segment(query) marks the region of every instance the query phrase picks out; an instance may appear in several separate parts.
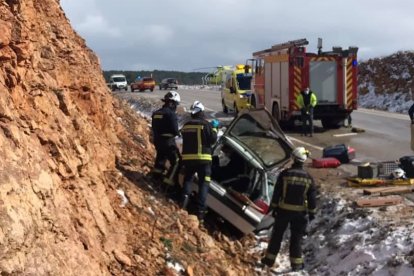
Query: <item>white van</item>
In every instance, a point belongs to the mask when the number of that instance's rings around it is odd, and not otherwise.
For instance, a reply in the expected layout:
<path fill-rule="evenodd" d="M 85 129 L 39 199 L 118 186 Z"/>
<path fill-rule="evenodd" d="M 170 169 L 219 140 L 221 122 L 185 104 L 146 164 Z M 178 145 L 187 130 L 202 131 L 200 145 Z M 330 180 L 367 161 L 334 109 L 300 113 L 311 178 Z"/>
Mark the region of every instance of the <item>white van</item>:
<path fill-rule="evenodd" d="M 123 88 L 126 92 L 128 90 L 127 85 L 127 81 L 125 75 L 119 74 L 115 74 L 110 76 L 109 85 L 108 84 L 109 88 L 113 91 L 118 90 L 123 90 Z"/>

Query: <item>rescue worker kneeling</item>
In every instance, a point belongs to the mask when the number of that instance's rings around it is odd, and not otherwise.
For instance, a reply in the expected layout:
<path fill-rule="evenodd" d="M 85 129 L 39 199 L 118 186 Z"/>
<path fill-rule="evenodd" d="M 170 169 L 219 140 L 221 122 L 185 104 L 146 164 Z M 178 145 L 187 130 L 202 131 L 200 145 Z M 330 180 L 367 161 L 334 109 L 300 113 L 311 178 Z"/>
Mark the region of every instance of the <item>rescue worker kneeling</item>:
<path fill-rule="evenodd" d="M 194 176 L 197 172 L 198 182 L 198 190 L 197 215 L 200 221 L 203 221 L 206 211 L 206 203 L 211 175 L 212 153 L 212 145 L 217 141 L 217 136 L 218 120 L 213 120 L 211 126 L 208 121 L 204 119 L 204 107 L 202 103 L 196 100 L 191 107 L 191 117 L 193 118 L 182 127 L 181 132 L 183 140 L 182 157 L 182 163 L 185 171 L 183 192 L 182 197 L 181 207 L 185 209 L 187 207 L 191 191 L 191 187 Z"/>
<path fill-rule="evenodd" d="M 171 91 L 166 94 L 162 100 L 164 104 L 161 109 L 155 111 L 152 115 L 152 122 L 153 140 L 156 151 L 156 157 L 154 167 L 151 173 L 154 180 L 160 180 L 169 187 L 171 187 L 178 183 L 178 171 L 180 163 L 180 155 L 174 138 L 179 135 L 178 126 L 178 122 L 176 114 L 176 109 L 180 102 L 180 96 L 176 91 Z M 168 159 L 170 165 L 168 170 L 165 174 L 165 164 Z"/>
<path fill-rule="evenodd" d="M 267 250 L 265 257 L 262 259 L 262 263 L 270 267 L 274 264 L 276 257 L 279 252 L 284 233 L 290 223 L 291 234 L 289 251 L 292 270 L 296 271 L 304 269 L 304 260 L 302 256 L 302 247 L 303 237 L 306 231 L 307 219 L 312 220 L 315 218 L 316 206 L 316 190 L 313 178 L 304 170 L 303 166 L 308 156 L 309 152 L 303 147 L 298 147 L 292 152 L 293 164 L 290 168 L 281 172 L 276 183 L 271 205 L 271 208 L 274 209 L 275 223 L 273 227 L 273 232 Z"/>

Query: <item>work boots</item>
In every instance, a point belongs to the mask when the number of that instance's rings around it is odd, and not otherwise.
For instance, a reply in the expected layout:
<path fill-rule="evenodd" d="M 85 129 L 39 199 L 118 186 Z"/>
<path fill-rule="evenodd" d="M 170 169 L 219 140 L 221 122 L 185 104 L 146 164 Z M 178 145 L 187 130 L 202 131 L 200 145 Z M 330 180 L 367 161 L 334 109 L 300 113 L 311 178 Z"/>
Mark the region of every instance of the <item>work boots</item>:
<path fill-rule="evenodd" d="M 201 225 L 202 223 L 203 225 L 205 216 L 207 213 L 207 211 L 198 211 L 197 216 L 198 219 Z"/>
<path fill-rule="evenodd" d="M 303 263 L 301 264 L 291 264 L 292 271 L 300 271 L 304 269 L 304 265 Z"/>

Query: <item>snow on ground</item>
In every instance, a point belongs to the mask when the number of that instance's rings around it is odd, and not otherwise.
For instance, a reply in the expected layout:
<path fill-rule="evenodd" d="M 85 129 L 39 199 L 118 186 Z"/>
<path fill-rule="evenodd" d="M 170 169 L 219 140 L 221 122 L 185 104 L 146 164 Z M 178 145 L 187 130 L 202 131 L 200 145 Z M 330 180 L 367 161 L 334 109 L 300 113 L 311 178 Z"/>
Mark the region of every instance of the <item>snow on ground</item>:
<path fill-rule="evenodd" d="M 358 101 L 360 107 L 367 108 L 378 109 L 387 111 L 392 112 L 404 113 L 408 113 L 408 110 L 414 102 L 411 98 L 410 93 L 404 92 L 377 94 L 375 93 L 375 89 L 372 85 L 368 85 L 369 93 L 364 95 L 360 95 Z"/>
<path fill-rule="evenodd" d="M 351 205 L 351 201 L 344 200 L 343 197 L 332 198 L 332 195 L 321 199 L 321 206 L 317 217 L 308 227 L 308 235 L 304 243 L 304 250 L 306 270 L 301 272 L 289 272 L 290 268 L 288 253 L 288 232 L 277 259 L 275 267 L 269 272 L 264 269 L 257 268 L 257 275 L 347 275 L 351 276 L 364 275 L 386 276 L 390 275 L 403 276 L 414 276 L 414 221 L 410 215 L 411 220 L 398 219 L 392 218 L 395 213 L 397 218 L 400 211 L 398 206 L 391 206 L 384 208 L 356 208 Z M 371 108 L 406 113 L 413 102 L 409 93 L 401 93 L 376 95 L 374 88 L 370 87 L 369 93 L 359 97 L 360 107 Z M 147 116 L 154 108 L 150 102 L 130 102 L 132 108 L 139 111 L 141 115 Z M 263 241 L 263 236 L 271 233 L 261 233 L 257 238 L 257 244 L 253 251 L 264 251 L 268 244 Z M 218 90 L 218 87 L 199 86 L 198 89 Z M 185 86 L 180 86 L 180 89 L 190 89 Z"/>

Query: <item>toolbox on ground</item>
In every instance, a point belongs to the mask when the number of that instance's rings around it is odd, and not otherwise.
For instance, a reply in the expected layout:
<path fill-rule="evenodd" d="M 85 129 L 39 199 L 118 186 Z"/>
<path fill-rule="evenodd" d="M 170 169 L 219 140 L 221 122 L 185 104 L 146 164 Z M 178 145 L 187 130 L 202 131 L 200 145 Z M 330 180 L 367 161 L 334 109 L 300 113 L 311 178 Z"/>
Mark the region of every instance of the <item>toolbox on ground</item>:
<path fill-rule="evenodd" d="M 399 164 L 395 161 L 383 161 L 385 162 L 380 162 L 378 165 L 378 176 L 384 178 L 389 178 L 394 170 L 398 169 L 399 168 Z"/>
<path fill-rule="evenodd" d="M 406 177 L 410 178 L 414 178 L 414 156 L 404 156 L 399 159 L 400 164 L 400 168 L 404 170 L 406 174 Z"/>
<path fill-rule="evenodd" d="M 367 163 L 365 164 L 359 165 L 357 169 L 358 169 L 358 173 L 357 174 L 359 178 L 374 178 L 378 177 L 378 165 L 376 164 Z"/>
<path fill-rule="evenodd" d="M 333 157 L 328 157 L 324 158 L 316 158 L 312 159 L 312 166 L 315 168 L 335 168 L 341 165 L 341 162 L 337 159 Z"/>
<path fill-rule="evenodd" d="M 349 161 L 355 158 L 355 149 L 348 147 L 344 144 L 337 144 L 339 145 L 335 145 L 327 147 L 323 149 L 323 157 L 333 157 L 337 159 L 342 163 L 349 163 Z"/>

